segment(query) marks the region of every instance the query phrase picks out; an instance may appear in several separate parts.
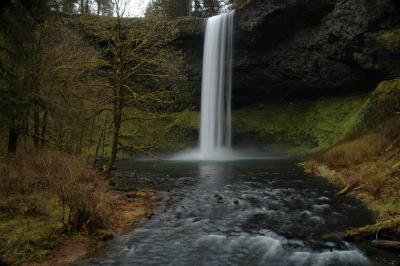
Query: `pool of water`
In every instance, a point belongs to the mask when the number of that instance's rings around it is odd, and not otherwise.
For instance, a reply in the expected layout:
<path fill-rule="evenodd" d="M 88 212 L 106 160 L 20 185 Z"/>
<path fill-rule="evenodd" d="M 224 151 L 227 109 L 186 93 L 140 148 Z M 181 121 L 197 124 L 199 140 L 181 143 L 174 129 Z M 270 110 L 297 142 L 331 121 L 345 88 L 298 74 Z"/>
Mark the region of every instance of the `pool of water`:
<path fill-rule="evenodd" d="M 339 231 L 373 222 L 371 215 L 359 202 L 345 197 L 334 197 L 337 190 L 321 179 L 308 176 L 296 165 L 296 161 L 285 159 L 249 160 L 229 162 L 180 162 L 168 161 L 164 162 L 127 160 L 118 162 L 114 180 L 119 188 L 127 190 L 144 187 L 154 188 L 162 194 L 163 198 L 156 209 L 156 213 L 151 219 L 144 221 L 133 231 L 113 241 L 92 257 L 77 263 L 80 265 L 247 265 L 397 265 L 398 261 L 392 255 L 371 253 L 368 249 L 341 240 L 325 241 L 320 238 L 325 233 Z"/>

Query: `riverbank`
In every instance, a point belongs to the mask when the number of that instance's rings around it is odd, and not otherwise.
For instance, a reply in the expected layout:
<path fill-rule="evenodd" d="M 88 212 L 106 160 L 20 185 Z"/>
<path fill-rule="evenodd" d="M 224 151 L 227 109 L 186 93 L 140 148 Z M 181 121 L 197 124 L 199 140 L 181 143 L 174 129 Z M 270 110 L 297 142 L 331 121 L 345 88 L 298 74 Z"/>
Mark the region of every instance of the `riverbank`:
<path fill-rule="evenodd" d="M 40 266 L 69 265 L 95 252 L 106 245 L 109 241 L 130 231 L 137 224 L 144 219 L 150 219 L 154 212 L 154 205 L 158 200 L 157 193 L 151 190 L 142 190 L 140 191 L 127 193 L 111 192 L 115 200 L 113 220 L 112 224 L 109 228 L 102 230 L 94 236 L 88 236 L 84 234 L 80 234 L 69 239 L 61 246 L 55 250 L 54 254 L 48 259 L 42 262 L 29 264 L 29 265 Z"/>
<path fill-rule="evenodd" d="M 304 164 L 304 167 L 307 172 L 315 176 L 319 176 L 324 178 L 341 189 L 336 195 L 343 196 L 349 195 L 362 201 L 375 215 L 377 224 L 361 228 L 357 228 L 347 231 L 343 237 L 349 239 L 363 238 L 364 239 L 400 241 L 400 137 L 398 134 L 398 121 L 390 120 L 378 129 L 355 138 L 341 143 L 316 156 Z M 397 242 L 397 249 L 400 249 L 400 242 Z"/>
<path fill-rule="evenodd" d="M 1 199 L 0 214 L 0 252 L 3 260 L 11 265 L 67 265 L 85 256 L 101 247 L 110 240 L 128 231 L 141 220 L 151 217 L 153 213 L 154 205 L 158 200 L 158 196 L 156 192 L 144 189 L 136 192 L 118 192 L 112 189 L 103 175 L 85 163 L 85 158 L 47 151 L 38 153 L 31 157 L 19 156 L 6 162 L 2 161 L 0 165 L 0 195 Z"/>

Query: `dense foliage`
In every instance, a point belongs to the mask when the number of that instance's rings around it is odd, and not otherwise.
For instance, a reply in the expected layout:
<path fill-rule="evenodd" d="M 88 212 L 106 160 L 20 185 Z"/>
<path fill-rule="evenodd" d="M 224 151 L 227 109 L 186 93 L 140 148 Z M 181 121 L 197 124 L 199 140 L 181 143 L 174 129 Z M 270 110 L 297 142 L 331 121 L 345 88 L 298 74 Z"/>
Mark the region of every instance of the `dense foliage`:
<path fill-rule="evenodd" d="M 33 11 L 22 1 L 16 1 L 3 9 L 4 25 L 0 33 L 2 50 L 0 51 L 1 69 L 0 91 L 2 108 L 0 114 L 2 135 L 8 153 L 15 153 L 18 147 L 26 147 L 32 145 L 36 148 L 49 147 L 68 152 L 88 154 L 95 158 L 105 149 L 111 159 L 108 164 L 109 170 L 122 144 L 119 140 L 119 129 L 123 123 L 142 119 L 140 111 L 151 112 L 155 115 L 173 109 L 173 102 L 185 88 L 185 78 L 182 67 L 181 54 L 170 45 L 177 32 L 176 23 L 159 13 L 149 14 L 146 18 L 134 19 L 124 19 L 124 1 L 113 1 L 116 17 L 101 17 L 93 15 L 67 17 L 62 14 L 50 10 L 50 2 L 44 1 L 40 11 Z M 126 151 L 143 151 L 145 147 L 123 146 Z"/>

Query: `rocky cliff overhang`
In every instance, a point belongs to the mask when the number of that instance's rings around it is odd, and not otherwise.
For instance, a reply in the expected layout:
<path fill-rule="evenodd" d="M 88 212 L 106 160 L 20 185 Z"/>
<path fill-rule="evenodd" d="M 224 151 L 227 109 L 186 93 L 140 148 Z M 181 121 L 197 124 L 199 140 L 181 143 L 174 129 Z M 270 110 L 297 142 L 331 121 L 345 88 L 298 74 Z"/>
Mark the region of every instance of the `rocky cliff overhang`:
<path fill-rule="evenodd" d="M 400 26 L 400 1 L 396 0 L 253 0 L 236 12 L 236 31 L 234 77 L 234 95 L 238 104 L 250 103 L 256 100 L 273 100 L 285 98 L 312 97 L 353 93 L 374 88 L 380 80 L 400 75 L 400 44 L 396 48 L 396 40 L 391 40 L 395 47 L 389 47 L 381 40 L 383 35 L 393 32 L 392 37 L 400 39 L 400 32 L 395 32 Z"/>

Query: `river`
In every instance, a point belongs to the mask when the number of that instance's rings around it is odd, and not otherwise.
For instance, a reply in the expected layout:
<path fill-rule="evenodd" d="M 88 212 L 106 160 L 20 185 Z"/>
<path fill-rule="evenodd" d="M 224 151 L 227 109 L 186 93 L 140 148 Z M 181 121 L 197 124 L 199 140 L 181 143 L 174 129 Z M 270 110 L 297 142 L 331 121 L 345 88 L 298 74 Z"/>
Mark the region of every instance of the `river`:
<path fill-rule="evenodd" d="M 163 198 L 157 207 L 155 215 L 149 220 L 144 221 L 131 232 L 110 242 L 107 246 L 91 257 L 76 264 L 81 266 L 98 265 L 269 265 L 397 265 L 393 254 L 375 253 L 361 245 L 357 245 L 340 240 L 326 241 L 321 239 L 321 235 L 375 222 L 370 213 L 359 201 L 346 197 L 335 197 L 337 189 L 327 184 L 324 180 L 306 175 L 297 164 L 296 160 L 286 159 L 270 159 L 266 160 L 247 160 L 228 162 L 205 162 L 143 161 L 125 160 L 117 163 L 118 170 L 114 178 L 118 189 L 129 189 L 149 187 L 160 191 Z"/>

